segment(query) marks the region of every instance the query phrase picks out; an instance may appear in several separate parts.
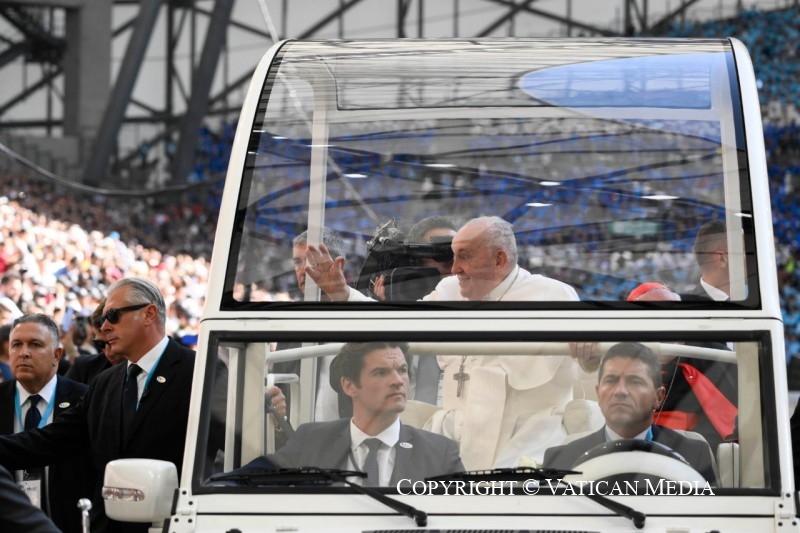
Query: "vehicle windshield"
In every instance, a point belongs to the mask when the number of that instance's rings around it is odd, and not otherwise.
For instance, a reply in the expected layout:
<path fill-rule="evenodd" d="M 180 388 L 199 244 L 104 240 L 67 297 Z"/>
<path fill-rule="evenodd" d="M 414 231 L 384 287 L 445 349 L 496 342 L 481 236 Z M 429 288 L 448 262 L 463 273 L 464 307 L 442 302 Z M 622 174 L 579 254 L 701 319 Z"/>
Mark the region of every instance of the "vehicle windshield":
<path fill-rule="evenodd" d="M 724 323 L 718 333 L 649 334 L 635 339 L 629 334 L 595 332 L 593 341 L 552 334 L 543 342 L 541 333 L 494 334 L 498 340 L 489 342 L 480 330 L 440 333 L 419 342 L 405 333 L 402 340 L 374 334 L 338 332 L 326 340 L 301 333 L 234 331 L 212 333 L 209 342 L 208 377 L 200 427 L 195 482 L 196 492 L 294 490 L 276 475 L 279 468 L 313 467 L 367 473 L 347 478 L 350 482 L 401 491 L 431 477 L 491 468 L 540 467 L 577 471 L 571 481 L 606 479 L 639 480 L 645 494 L 661 480 L 689 481 L 713 493 L 764 494 L 780 490 L 774 397 L 761 391 L 773 390 L 770 332 L 732 333 Z M 376 455 L 382 468 L 370 473 L 365 440 L 376 435 L 387 447 Z M 669 453 L 630 453 L 629 438 L 667 449 Z M 582 358 L 595 355 L 603 359 L 599 371 L 583 370 Z M 324 484 L 327 490 L 347 490 L 343 483 Z M 220 481 L 220 474 L 235 474 L 239 481 Z M 286 401 L 285 422 L 269 406 L 273 402 L 282 414 Z M 305 487 L 320 490 L 318 475 Z M 624 448 L 607 449 L 610 442 Z"/>
<path fill-rule="evenodd" d="M 270 309 L 292 301 L 294 310 L 326 304 L 326 295 L 305 272 L 305 246 L 325 242 L 333 257 L 345 257 L 342 268 L 347 285 L 376 304 L 437 300 L 436 308 L 462 308 L 479 299 L 484 306 L 509 308 L 584 307 L 596 301 L 631 308 L 626 298 L 639 283 L 658 281 L 684 297 L 670 306 L 760 308 L 749 169 L 732 48 L 723 40 L 597 42 L 575 40 L 567 47 L 555 40 L 404 41 L 402 48 L 387 42 L 287 42 L 279 49 L 264 83 L 241 169 L 241 184 L 222 309 Z M 512 226 L 517 265 L 526 273 L 560 281 L 575 290 L 569 294 L 540 292 L 538 297 L 489 295 L 463 288 L 468 269 L 453 262 L 452 238 L 469 221 L 481 216 L 498 216 Z M 717 269 L 726 280 L 718 284 L 708 269 Z"/>

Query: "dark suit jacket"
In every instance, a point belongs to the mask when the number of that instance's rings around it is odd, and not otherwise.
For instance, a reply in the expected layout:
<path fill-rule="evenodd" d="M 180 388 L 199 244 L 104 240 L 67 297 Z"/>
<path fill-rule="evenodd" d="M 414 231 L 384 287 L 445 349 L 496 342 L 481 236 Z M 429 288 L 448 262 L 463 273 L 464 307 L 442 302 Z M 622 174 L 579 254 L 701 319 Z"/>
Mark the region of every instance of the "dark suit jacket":
<path fill-rule="evenodd" d="M 678 453 L 707 480 L 713 485 L 717 484 L 711 460 L 711 453 L 708 445 L 701 441 L 688 438 L 668 428 L 652 425 L 653 441 L 665 445 Z M 544 467 L 562 469 L 571 469 L 575 462 L 587 451 L 598 445 L 606 443 L 605 426 L 598 431 L 564 445 L 552 447 L 546 450 L 543 461 Z"/>
<path fill-rule="evenodd" d="M 795 490 L 800 486 L 800 402 L 798 402 L 795 408 L 795 410 L 790 420 L 793 462 Z"/>
<path fill-rule="evenodd" d="M 9 532 L 42 533 L 59 533 L 59 529 L 54 524 L 42 511 L 32 505 L 28 498 L 17 485 L 12 476 L 5 468 L 0 467 L 0 531 Z"/>
<path fill-rule="evenodd" d="M 680 411 L 698 414 L 698 424 L 690 430 L 700 433 L 705 438 L 712 450 L 716 450 L 718 445 L 729 435 L 720 435 L 708 418 L 706 412 L 680 368 L 677 367 L 678 359 L 662 364 L 662 383 L 667 392 L 664 402 L 661 407 L 663 411 Z M 690 364 L 707 377 L 734 406 L 738 406 L 738 364 L 693 358 L 680 358 L 680 362 Z M 715 343 L 688 342 L 687 345 L 723 350 L 729 349 L 724 343 Z"/>
<path fill-rule="evenodd" d="M 714 301 L 711 297 L 706 291 L 701 282 L 699 278 L 696 284 L 690 289 L 685 293 L 680 294 L 682 301 Z"/>
<path fill-rule="evenodd" d="M 0 438 L 0 462 L 9 469 L 43 466 L 90 449 L 97 475 L 92 511 L 92 533 L 113 532 L 146 532 L 149 525 L 115 522 L 105 516 L 101 492 L 105 467 L 109 461 L 121 458 L 147 458 L 168 461 L 176 465 L 179 475 L 182 467 L 195 356 L 194 352 L 181 346 L 175 340 L 170 340 L 141 399 L 128 439 L 123 443 L 121 436 L 121 398 L 127 364 L 117 365 L 99 375 L 89 388 L 83 399 L 46 427 Z"/>
<path fill-rule="evenodd" d="M 101 354 L 89 354 L 83 355 L 74 360 L 69 370 L 66 372 L 65 377 L 81 383 L 90 384 L 94 379 L 98 375 L 103 371 L 112 367 L 111 363 L 105 355 Z"/>
<path fill-rule="evenodd" d="M 304 424 L 298 427 L 296 432 L 283 448 L 270 457 L 273 461 L 283 467 L 289 468 L 305 466 L 316 466 L 322 468 L 347 468 L 351 443 L 350 434 L 350 419 L 340 419 L 335 421 Z M 395 486 L 400 479 L 409 479 L 413 482 L 428 477 L 463 471 L 464 467 L 459 456 L 457 445 L 453 440 L 424 430 L 401 424 L 393 472 L 391 478 L 391 485 Z"/>
<path fill-rule="evenodd" d="M 81 528 L 81 514 L 77 507 L 77 503 L 80 498 L 91 498 L 96 476 L 93 470 L 89 454 L 85 452 L 77 457 L 67 458 L 50 464 L 48 476 L 48 497 L 50 508 L 50 515 L 54 523 L 65 532 L 79 532 Z M 70 406 L 77 404 L 88 388 L 86 385 L 65 378 L 59 375 L 57 379 L 53 415 L 54 422 Z M 0 434 L 5 435 L 14 434 L 15 402 L 16 380 L 0 384 Z"/>

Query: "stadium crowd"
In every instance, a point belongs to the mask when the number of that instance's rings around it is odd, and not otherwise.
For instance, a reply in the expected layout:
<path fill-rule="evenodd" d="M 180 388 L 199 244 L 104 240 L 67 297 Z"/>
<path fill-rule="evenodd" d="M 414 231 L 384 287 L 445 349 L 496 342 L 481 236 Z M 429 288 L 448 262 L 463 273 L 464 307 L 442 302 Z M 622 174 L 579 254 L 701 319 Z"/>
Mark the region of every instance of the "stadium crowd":
<path fill-rule="evenodd" d="M 800 249 L 798 221 L 800 217 L 800 199 L 797 194 L 800 178 L 800 64 L 798 60 L 796 43 L 800 33 L 800 8 L 794 7 L 775 11 L 746 10 L 735 18 L 727 20 L 683 23 L 672 28 L 669 35 L 679 37 L 707 37 L 732 36 L 742 41 L 747 47 L 752 59 L 757 80 L 764 121 L 764 133 L 773 210 L 773 222 L 781 292 L 781 306 L 784 320 L 787 361 L 790 367 L 789 384 L 792 389 L 800 389 L 800 276 L 797 265 Z"/>
<path fill-rule="evenodd" d="M 89 202 L 59 190 L 47 183 L 28 179 L 22 174 L 4 174 L 3 179 L 5 196 L 0 197 L 0 294 L 0 312 L 5 313 L 5 323 L 19 315 L 40 312 L 53 317 L 59 325 L 67 315 L 88 317 L 105 295 L 106 290 L 115 280 L 130 276 L 146 277 L 158 285 L 167 303 L 169 332 L 178 338 L 194 333 L 203 305 L 208 276 L 208 257 L 216 220 L 210 205 L 201 207 L 172 206 L 169 211 L 148 213 L 138 202 L 121 202 L 112 209 L 103 201 Z M 182 246 L 192 240 L 205 243 L 202 253 L 184 253 Z M 170 238 L 159 242 L 159 235 L 169 234 Z M 139 235 L 151 235 L 143 242 L 138 241 Z M 88 342 L 84 350 L 92 352 Z M 79 322 L 67 320 L 76 327 Z"/>

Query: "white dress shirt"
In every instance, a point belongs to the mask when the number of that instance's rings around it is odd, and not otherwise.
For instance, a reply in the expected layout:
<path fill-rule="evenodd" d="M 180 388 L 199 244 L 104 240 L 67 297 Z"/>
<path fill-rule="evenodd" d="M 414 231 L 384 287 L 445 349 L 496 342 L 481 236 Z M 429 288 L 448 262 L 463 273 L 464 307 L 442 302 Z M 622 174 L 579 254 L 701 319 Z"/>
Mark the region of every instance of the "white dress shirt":
<path fill-rule="evenodd" d="M 24 421 L 30 405 L 28 401 L 32 394 L 26 391 L 18 381 L 16 385 L 21 411 L 22 420 L 20 421 L 15 415 L 14 430 L 17 433 L 23 431 Z M 55 392 L 57 381 L 57 377 L 55 374 L 51 379 L 37 394 L 42 398 L 38 403 L 37 408 L 43 416 L 48 406 L 54 399 Z M 51 423 L 53 418 L 53 409 L 51 409 L 45 421 L 44 419 L 44 425 Z"/>
<path fill-rule="evenodd" d="M 148 377 L 154 369 L 160 359 L 166 348 L 168 343 L 168 339 L 166 336 L 142 357 L 135 364 L 141 368 L 142 372 L 139 373 L 137 377 L 138 399 L 141 400 L 145 385 L 148 381 Z M 129 361 L 127 365 L 126 372 L 132 363 Z"/>
<path fill-rule="evenodd" d="M 351 457 L 348 468 L 355 470 L 362 470 L 368 453 L 368 448 L 364 441 L 371 438 L 376 438 L 382 442 L 377 454 L 377 459 L 379 471 L 379 486 L 389 486 L 395 462 L 396 452 L 395 447 L 399 440 L 400 422 L 398 417 L 393 424 L 377 435 L 373 436 L 368 435 L 359 429 L 351 419 L 350 424 L 351 448 Z M 354 478 L 356 483 L 363 484 L 363 478 Z M 357 464 L 352 464 L 354 459 Z"/>

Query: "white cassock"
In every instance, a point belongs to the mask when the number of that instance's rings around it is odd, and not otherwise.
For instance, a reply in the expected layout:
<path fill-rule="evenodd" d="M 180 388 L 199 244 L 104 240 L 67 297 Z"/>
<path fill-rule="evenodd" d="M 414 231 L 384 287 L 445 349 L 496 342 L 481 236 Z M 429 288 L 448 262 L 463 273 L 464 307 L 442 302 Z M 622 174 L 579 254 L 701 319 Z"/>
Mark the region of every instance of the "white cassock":
<path fill-rule="evenodd" d="M 529 457 L 541 463 L 546 449 L 561 444 L 566 435 L 562 415 L 565 405 L 572 399 L 575 364 L 570 356 L 437 356 L 439 365 L 442 369 L 443 408 L 435 412 L 424 428 L 449 437 L 459 442 L 461 458 L 467 470 L 483 469 L 518 465 L 521 456 Z M 489 301 L 578 301 L 579 297 L 572 287 L 564 283 L 517 268 L 483 299 Z M 433 292 L 422 299 L 435 301 L 462 301 L 457 276 L 448 276 L 441 281 Z M 459 397 L 457 393 L 459 381 L 453 378 L 461 369 L 462 360 L 464 364 L 463 372 L 470 375 Z M 365 300 L 364 296 L 351 288 L 350 301 Z"/>

